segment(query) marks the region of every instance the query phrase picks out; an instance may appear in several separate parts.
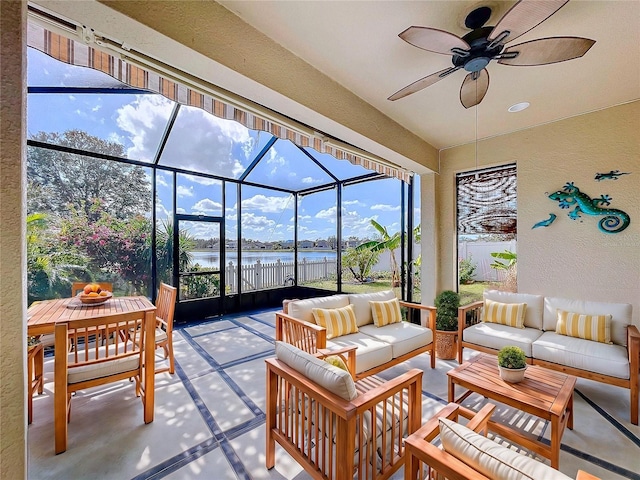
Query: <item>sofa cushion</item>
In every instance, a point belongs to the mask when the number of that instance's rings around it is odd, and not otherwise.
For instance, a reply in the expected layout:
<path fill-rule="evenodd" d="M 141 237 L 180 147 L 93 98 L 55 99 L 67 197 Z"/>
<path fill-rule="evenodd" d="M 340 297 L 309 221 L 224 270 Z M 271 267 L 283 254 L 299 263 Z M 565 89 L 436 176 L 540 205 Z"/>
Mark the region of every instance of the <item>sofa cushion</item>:
<path fill-rule="evenodd" d="M 294 318 L 308 322 L 315 323 L 312 311 L 313 308 L 339 308 L 349 305 L 349 299 L 347 295 L 332 295 L 329 296 L 293 301 L 288 304 L 288 315 Z"/>
<path fill-rule="evenodd" d="M 391 345 L 374 338 L 361 332 L 351 334 L 339 337 L 327 341 L 327 347 L 329 350 L 353 346 L 357 346 L 356 353 L 356 373 L 360 373 L 392 360 L 392 355 L 393 351 Z"/>
<path fill-rule="evenodd" d="M 542 335 L 543 331 L 533 328 L 526 328 L 521 329 L 504 325 L 483 322 L 464 329 L 463 334 L 463 340 L 466 342 L 498 350 L 505 346 L 516 346 L 521 348 L 525 353 L 527 357 L 532 357 L 532 350 L 531 346 L 534 341 Z"/>
<path fill-rule="evenodd" d="M 373 319 L 371 310 L 370 301 L 381 301 L 390 300 L 396 298 L 395 293 L 391 290 L 360 294 L 348 294 L 349 301 L 354 307 L 358 326 L 366 325 L 374 322 Z"/>
<path fill-rule="evenodd" d="M 489 299 L 485 299 L 483 321 L 491 323 L 495 323 L 510 326 L 516 328 L 524 328 L 524 320 L 527 304 L 525 303 L 503 303 L 495 301 Z"/>
<path fill-rule="evenodd" d="M 346 371 L 332 365 L 291 345 L 284 342 L 276 341 L 275 352 L 277 358 L 287 365 L 305 376 L 310 380 L 315 383 L 346 400 L 352 400 L 356 398 L 357 394 L 354 382 L 350 374 Z"/>
<path fill-rule="evenodd" d="M 379 328 L 372 325 L 366 325 L 360 328 L 361 332 L 385 343 L 391 345 L 393 358 L 396 358 L 431 343 L 433 339 L 433 334 L 430 329 L 414 324 L 406 322 L 399 322 Z"/>
<path fill-rule="evenodd" d="M 621 303 L 611 303 L 575 300 L 551 297 L 544 298 L 544 320 L 543 327 L 545 331 L 550 331 L 555 332 L 557 320 L 557 309 L 585 314 L 594 315 L 611 315 L 611 339 L 614 344 L 626 346 L 627 342 L 627 326 L 632 323 L 632 308 L 631 304 Z"/>
<path fill-rule="evenodd" d="M 340 336 L 357 332 L 358 328 L 356 322 L 355 313 L 351 304 L 347 306 L 333 309 L 313 308 L 312 313 L 316 323 L 322 327 L 326 328 L 326 338 L 331 339 Z"/>
<path fill-rule="evenodd" d="M 503 303 L 527 303 L 524 319 L 524 327 L 536 328 L 542 330 L 543 324 L 544 297 L 540 295 L 536 295 L 519 293 L 507 292 L 495 290 L 485 290 L 482 298 Z"/>
<path fill-rule="evenodd" d="M 535 480 L 539 479 L 552 480 L 566 480 L 571 478 L 541 462 L 505 447 L 475 432 L 464 426 L 446 418 L 439 418 L 440 437 L 444 450 L 487 477 L 497 480 Z"/>
<path fill-rule="evenodd" d="M 397 323 L 402 321 L 402 316 L 399 303 L 397 298 L 384 301 L 369 301 L 372 313 L 373 320 L 376 327 L 383 327 L 390 324 Z"/>
<path fill-rule="evenodd" d="M 566 311 L 558 309 L 557 312 L 558 321 L 556 327 L 556 333 L 565 335 L 603 343 L 611 344 L 610 326 L 611 320 L 611 315 L 589 315 Z"/>
<path fill-rule="evenodd" d="M 544 332 L 532 345 L 533 357 L 537 359 L 602 374 L 629 380 L 629 361 L 626 348 L 616 344 L 611 345 L 558 334 L 554 332 Z"/>

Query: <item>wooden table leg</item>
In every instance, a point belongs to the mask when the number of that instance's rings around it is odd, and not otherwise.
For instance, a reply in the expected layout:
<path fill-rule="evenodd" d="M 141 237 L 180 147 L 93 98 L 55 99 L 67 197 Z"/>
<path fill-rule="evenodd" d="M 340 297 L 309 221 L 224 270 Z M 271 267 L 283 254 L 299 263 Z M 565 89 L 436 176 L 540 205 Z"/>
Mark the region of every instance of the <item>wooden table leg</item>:
<path fill-rule="evenodd" d="M 144 420 L 145 424 L 151 423 L 154 419 L 155 383 L 155 310 L 146 312 L 145 327 L 146 331 L 144 359 L 144 408 Z"/>
<path fill-rule="evenodd" d="M 43 384 L 44 356 L 44 348 L 41 347 L 36 354 L 34 358 L 34 362 L 35 378 L 38 382 L 38 394 L 43 394 Z"/>
<path fill-rule="evenodd" d="M 554 415 L 551 419 L 551 448 L 550 455 L 551 467 L 555 469 L 559 469 L 559 461 L 561 434 L 560 421 L 560 417 Z"/>
<path fill-rule="evenodd" d="M 36 390 L 40 395 L 43 391 L 43 374 L 44 352 L 43 346 L 41 344 L 37 344 L 28 351 L 27 366 L 27 391 L 28 413 L 28 424 L 32 424 L 33 414 L 33 395 Z"/>
<path fill-rule="evenodd" d="M 572 392 L 567 405 L 568 412 L 569 418 L 568 416 L 567 427 L 572 430 L 573 428 L 573 415 L 574 411 L 573 404 L 574 395 L 573 392 Z"/>
<path fill-rule="evenodd" d="M 449 377 L 448 380 L 448 402 L 455 402 L 455 385 L 451 377 Z"/>

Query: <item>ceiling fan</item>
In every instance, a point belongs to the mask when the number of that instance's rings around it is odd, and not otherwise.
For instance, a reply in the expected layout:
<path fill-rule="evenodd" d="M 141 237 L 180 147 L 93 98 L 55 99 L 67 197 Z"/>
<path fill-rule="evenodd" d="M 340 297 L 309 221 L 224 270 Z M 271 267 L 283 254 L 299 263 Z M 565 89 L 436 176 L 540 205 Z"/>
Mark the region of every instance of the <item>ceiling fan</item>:
<path fill-rule="evenodd" d="M 486 67 L 493 60 L 505 65 L 524 66 L 542 65 L 566 61 L 583 56 L 596 41 L 591 39 L 567 36 L 542 38 L 507 47 L 505 45 L 524 34 L 549 18 L 570 0 L 520 0 L 499 20 L 495 27 L 484 26 L 491 16 L 491 8 L 485 6 L 474 9 L 465 19 L 465 26 L 472 30 L 461 38 L 452 33 L 428 27 L 412 26 L 399 34 L 401 39 L 421 49 L 445 55 L 452 55 L 452 66 L 429 75 L 403 88 L 389 97 L 388 100 L 394 101 L 412 94 L 432 85 L 460 69 L 469 72 L 463 81 L 460 91 L 460 101 L 466 109 L 481 103 L 489 87 L 489 74 Z"/>

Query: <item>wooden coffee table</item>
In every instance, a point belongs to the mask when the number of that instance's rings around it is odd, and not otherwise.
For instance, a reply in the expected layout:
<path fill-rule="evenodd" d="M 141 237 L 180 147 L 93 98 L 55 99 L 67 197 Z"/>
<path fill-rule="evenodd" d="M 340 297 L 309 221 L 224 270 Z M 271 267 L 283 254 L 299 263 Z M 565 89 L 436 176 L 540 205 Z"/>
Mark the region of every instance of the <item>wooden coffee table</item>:
<path fill-rule="evenodd" d="M 490 430 L 505 438 L 549 459 L 553 468 L 559 468 L 559 456 L 561 439 L 566 427 L 573 429 L 573 396 L 576 377 L 547 369 L 539 366 L 527 365 L 524 381 L 515 384 L 507 383 L 500 378 L 496 356 L 484 354 L 480 354 L 448 372 L 448 392 L 449 402 L 460 403 L 473 392 L 547 420 L 551 423 L 551 441 L 549 446 L 535 437 L 515 430 L 503 424 L 493 421 L 488 422 Z M 468 390 L 458 398 L 455 399 L 455 384 Z"/>

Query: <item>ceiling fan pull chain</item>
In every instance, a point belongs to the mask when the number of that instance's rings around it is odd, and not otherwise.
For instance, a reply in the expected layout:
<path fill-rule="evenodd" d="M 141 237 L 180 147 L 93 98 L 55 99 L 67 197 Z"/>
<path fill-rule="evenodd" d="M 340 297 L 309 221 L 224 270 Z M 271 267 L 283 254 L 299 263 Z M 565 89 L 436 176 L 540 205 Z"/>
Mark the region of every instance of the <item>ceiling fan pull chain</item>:
<path fill-rule="evenodd" d="M 512 33 L 508 30 L 504 30 L 504 31 L 500 33 L 497 37 L 490 42 L 487 48 L 491 49 L 495 48 L 498 44 L 502 44 L 505 39 L 506 41 L 507 37 Z"/>

